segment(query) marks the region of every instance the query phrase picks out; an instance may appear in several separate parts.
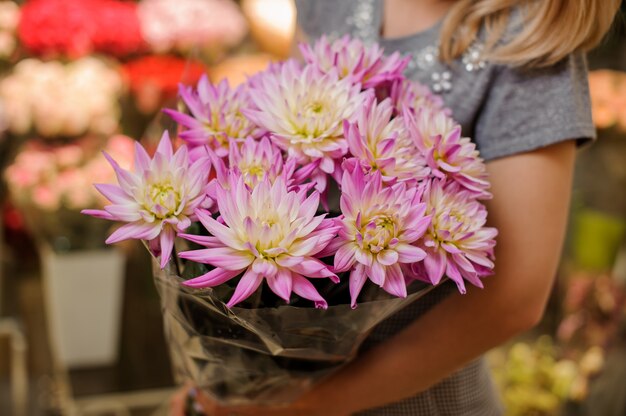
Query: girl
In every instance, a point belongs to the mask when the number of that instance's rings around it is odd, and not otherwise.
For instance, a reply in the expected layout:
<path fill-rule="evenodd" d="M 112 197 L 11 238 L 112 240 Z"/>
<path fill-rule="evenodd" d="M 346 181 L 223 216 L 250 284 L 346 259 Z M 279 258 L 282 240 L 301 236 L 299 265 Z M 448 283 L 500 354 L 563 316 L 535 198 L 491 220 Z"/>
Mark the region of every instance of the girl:
<path fill-rule="evenodd" d="M 198 398 L 208 414 L 267 415 L 367 415 L 482 416 L 501 415 L 502 409 L 481 354 L 535 325 L 541 318 L 556 271 L 566 225 L 576 144 L 595 137 L 590 111 L 585 60 L 582 53 L 597 44 L 609 28 L 621 1 L 611 0 L 298 0 L 298 33 L 310 41 L 324 34 L 333 37 L 349 34 L 382 45 L 388 54 L 396 50 L 412 56 L 406 74 L 440 94 L 463 129 L 463 134 L 473 138 L 487 163 L 494 197 L 488 204 L 491 225 L 499 228 L 496 275 L 485 280 L 485 290 L 469 290 L 466 295 L 458 295 L 451 284 L 440 285 L 428 299 L 422 299 L 379 325 L 367 340 L 358 359 L 287 408 L 222 408 L 203 397 Z M 180 412 L 182 395 L 173 401 L 175 412 Z"/>

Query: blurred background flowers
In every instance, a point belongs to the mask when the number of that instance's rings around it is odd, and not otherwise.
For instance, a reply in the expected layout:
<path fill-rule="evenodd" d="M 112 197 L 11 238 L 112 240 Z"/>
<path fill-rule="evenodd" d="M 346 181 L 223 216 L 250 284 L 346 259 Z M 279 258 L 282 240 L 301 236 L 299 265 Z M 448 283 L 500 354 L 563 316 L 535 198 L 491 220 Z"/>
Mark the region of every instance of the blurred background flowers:
<path fill-rule="evenodd" d="M 90 183 L 112 181 L 112 172 L 102 155 L 103 150 L 129 166 L 133 163 L 134 140 L 142 140 L 151 145 L 159 128 L 175 126 L 161 117 L 161 107 L 183 110 L 185 104 L 176 100 L 180 84 L 195 85 L 205 72 L 212 83 L 228 80 L 234 86 L 275 60 L 288 56 L 295 27 L 295 9 L 292 0 L 0 0 L 0 293 L 0 414 L 149 414 L 166 399 L 174 386 L 162 333 L 160 309 L 145 249 L 127 243 L 112 249 L 101 246 L 110 224 L 79 215 L 80 210 L 101 203 Z M 590 55 L 590 91 L 599 140 L 579 153 L 570 232 L 559 276 L 544 322 L 534 331 L 493 352 L 490 356 L 497 382 L 507 406 L 507 415 L 623 416 L 626 412 L 626 392 L 622 388 L 626 367 L 626 33 L 619 25 L 608 41 Z M 83 298 L 83 304 L 70 306 L 70 299 Z"/>

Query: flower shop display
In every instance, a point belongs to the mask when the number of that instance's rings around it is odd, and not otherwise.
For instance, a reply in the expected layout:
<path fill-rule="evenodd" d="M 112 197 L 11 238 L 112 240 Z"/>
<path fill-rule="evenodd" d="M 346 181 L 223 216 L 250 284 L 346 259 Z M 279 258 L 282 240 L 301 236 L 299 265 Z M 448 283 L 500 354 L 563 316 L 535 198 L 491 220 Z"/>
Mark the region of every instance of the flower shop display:
<path fill-rule="evenodd" d="M 165 104 L 165 102 L 176 97 L 178 89 L 178 85 L 182 82 L 186 84 L 195 84 L 206 71 L 205 66 L 197 61 L 164 55 L 147 55 L 122 64 L 122 71 L 138 109 L 147 114 L 152 114 Z"/>
<path fill-rule="evenodd" d="M 244 18 L 236 4 L 230 0 L 142 0 L 138 6 L 138 13 L 142 35 L 153 50 L 158 53 L 174 51 L 187 53 L 196 48 L 209 51 L 217 55 L 221 52 L 238 44 L 243 39 L 247 32 L 247 26 Z"/>
<path fill-rule="evenodd" d="M 15 50 L 17 45 L 15 32 L 20 18 L 20 11 L 19 7 L 16 3 L 9 1 L 0 1 L 0 60 L 10 58 Z"/>
<path fill-rule="evenodd" d="M 11 73 L 0 81 L 0 98 L 4 103 L 10 131 L 15 134 L 23 135 L 32 132 L 44 138 L 71 137 L 88 133 L 109 135 L 116 131 L 120 114 L 119 100 L 124 87 L 120 73 L 103 60 L 92 57 L 86 57 L 66 64 L 56 61 L 42 61 L 35 59 L 25 59 L 16 64 Z"/>
<path fill-rule="evenodd" d="M 77 214 L 81 209 L 103 203 L 102 197 L 91 186 L 91 182 L 105 182 L 113 180 L 113 176 L 104 157 L 99 153 L 103 142 L 95 137 L 85 137 L 77 141 L 64 145 L 55 145 L 42 141 L 32 140 L 26 143 L 4 174 L 13 202 L 23 212 L 31 232 L 39 239 L 54 247 L 58 245 L 60 250 L 67 249 L 94 248 L 101 247 L 100 242 L 94 240 L 93 235 L 85 231 L 91 230 L 97 236 L 106 233 L 107 225 L 103 223 L 86 221 Z M 115 156 L 123 166 L 131 167 L 134 140 L 124 136 L 118 135 L 109 138 L 104 145 L 104 149 Z"/>
<path fill-rule="evenodd" d="M 47 323 L 53 356 L 56 363 L 68 368 L 103 366 L 114 364 L 118 359 L 125 275 L 125 254 L 119 249 L 93 249 L 58 252 L 43 244 L 39 249 L 41 263 Z"/>
<path fill-rule="evenodd" d="M 135 2 L 115 0 L 27 0 L 21 8 L 21 17 L 18 31 L 20 40 L 27 50 L 38 56 L 51 57 L 67 57 L 74 59 L 96 52 L 119 56 L 126 56 L 146 49 L 146 44 L 142 36 Z"/>
<path fill-rule="evenodd" d="M 0 1 L 0 174 L 4 180 L 0 185 L 1 202 L 13 229 L 29 245 L 31 233 L 40 255 L 52 340 L 61 363 L 70 367 L 111 363 L 115 358 L 125 260 L 117 250 L 102 251 L 103 237 L 111 225 L 105 221 L 93 221 L 77 214 L 81 209 L 101 205 L 101 199 L 91 186 L 91 182 L 112 182 L 111 173 L 101 149 L 127 168 L 134 152 L 132 142 L 120 133 L 141 137 L 162 106 L 172 106 L 179 90 L 179 83 L 195 85 L 211 64 L 245 40 L 248 31 L 246 22 L 236 2 L 228 0 L 142 0 L 42 0 Z M 71 305 L 89 286 L 104 298 L 90 301 L 88 296 L 81 306 Z M 90 316 L 96 329 L 112 328 L 103 339 L 101 333 L 88 333 L 84 321 Z M 96 312 L 100 300 L 118 315 Z M 97 264 L 100 274 L 85 272 L 90 264 Z M 107 323 L 95 323 L 98 318 L 108 319 Z M 73 331 L 83 331 L 82 335 L 69 335 Z M 87 339 L 97 343 L 86 346 Z M 92 278 L 100 281 L 89 283 Z"/>
<path fill-rule="evenodd" d="M 564 317 L 558 328 L 557 335 L 559 341 L 573 350 L 578 350 L 596 346 L 605 348 L 611 345 L 619 336 L 620 327 L 623 323 L 624 314 L 626 305 L 626 291 L 623 284 L 609 275 L 578 273 L 568 278 L 566 291 L 563 304 Z"/>
<path fill-rule="evenodd" d="M 62 145 L 32 140 L 28 141 L 4 174 L 13 203 L 19 208 L 27 227 L 35 238 L 39 249 L 42 271 L 46 312 L 54 354 L 61 364 L 68 367 L 110 365 L 117 359 L 125 265 L 125 258 L 121 250 L 105 248 L 100 240 L 110 228 L 106 222 L 86 221 L 80 214 L 80 210 L 92 205 L 102 205 L 102 198 L 91 186 L 92 181 L 103 182 L 113 180 L 107 161 L 99 152 L 102 147 L 126 167 L 132 166 L 134 140 L 117 134 L 103 142 L 98 137 L 90 136 Z"/>
<path fill-rule="evenodd" d="M 558 348 L 549 336 L 545 335 L 531 343 L 521 342 L 516 343 L 506 350 L 492 352 L 490 356 L 495 380 L 501 390 L 507 416 L 525 416 L 529 415 L 546 416 L 558 416 L 562 414 L 565 402 L 569 400 L 582 400 L 586 394 L 586 388 L 587 378 L 596 372 L 602 361 L 602 354 L 597 348 L 589 350 L 580 361 L 576 361 L 564 358 L 559 358 L 560 353 Z"/>
<path fill-rule="evenodd" d="M 608 70 L 597 70 L 590 72 L 589 77 L 590 91 L 592 103 L 592 111 L 594 122 L 598 128 L 604 129 L 616 126 L 619 130 L 626 131 L 626 73 Z"/>
<path fill-rule="evenodd" d="M 301 46 L 307 62 L 288 61 L 275 64 L 233 89 L 225 81 L 215 85 L 203 77 L 195 88 L 181 86 L 180 95 L 186 111 L 165 110 L 180 125 L 176 150 L 166 131 L 152 157 L 137 143 L 134 170 L 125 169 L 109 156 L 119 184 L 97 184 L 98 190 L 111 202 L 102 209 L 88 209 L 85 214 L 123 223 L 107 240 L 108 244 L 132 238 L 142 240 L 155 258 L 155 282 L 161 296 L 166 331 L 178 380 L 191 380 L 218 400 L 228 403 L 279 403 L 293 400 L 311 385 L 352 359 L 370 330 L 379 322 L 448 278 L 464 293 L 467 282 L 482 288 L 482 279 L 492 273 L 496 230 L 486 226 L 486 210 L 480 201 L 490 197 L 485 167 L 472 141 L 461 136 L 460 127 L 442 106 L 419 103 L 441 103 L 425 87 L 416 85 L 410 91 L 423 97 L 397 93 L 407 89 L 402 73 L 408 59 L 397 54 L 385 57 L 381 48 L 345 38 L 333 43 L 323 39 L 313 46 Z"/>

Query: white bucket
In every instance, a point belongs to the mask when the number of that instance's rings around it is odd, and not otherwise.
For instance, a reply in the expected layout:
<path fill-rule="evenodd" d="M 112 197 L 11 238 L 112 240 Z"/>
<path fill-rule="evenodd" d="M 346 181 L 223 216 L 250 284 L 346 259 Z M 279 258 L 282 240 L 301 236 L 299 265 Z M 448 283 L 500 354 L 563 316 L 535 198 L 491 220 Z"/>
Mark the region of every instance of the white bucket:
<path fill-rule="evenodd" d="M 42 248 L 41 256 L 48 328 L 53 354 L 60 364 L 67 368 L 110 365 L 115 363 L 118 357 L 125 263 L 123 254 L 118 249 L 105 249 L 56 253 L 48 248 Z"/>

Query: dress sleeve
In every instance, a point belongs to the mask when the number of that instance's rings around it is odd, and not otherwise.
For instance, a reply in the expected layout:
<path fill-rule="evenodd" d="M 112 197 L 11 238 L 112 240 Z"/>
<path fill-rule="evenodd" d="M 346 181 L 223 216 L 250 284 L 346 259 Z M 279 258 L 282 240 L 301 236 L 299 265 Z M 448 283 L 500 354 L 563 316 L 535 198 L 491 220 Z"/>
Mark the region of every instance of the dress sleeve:
<path fill-rule="evenodd" d="M 584 56 L 580 54 L 573 54 L 552 67 L 532 70 L 517 69 L 505 66 L 498 66 L 483 109 L 479 113 L 474 134 L 474 139 L 483 159 L 488 160 L 538 149 L 564 140 L 575 139 L 579 144 L 595 139 L 595 130 L 591 115 L 586 63 Z"/>

